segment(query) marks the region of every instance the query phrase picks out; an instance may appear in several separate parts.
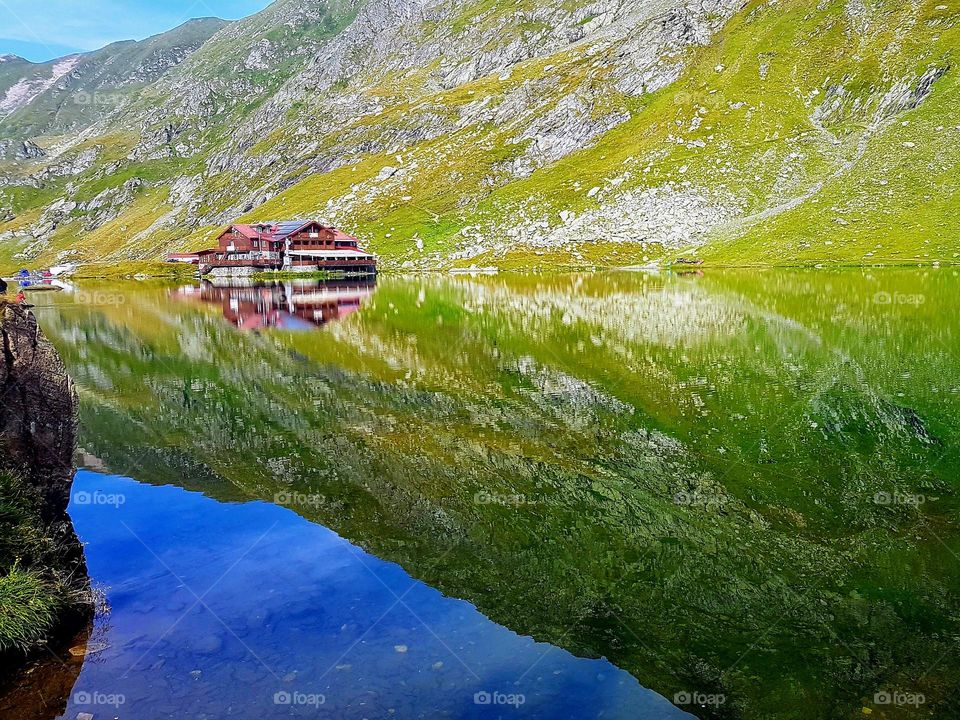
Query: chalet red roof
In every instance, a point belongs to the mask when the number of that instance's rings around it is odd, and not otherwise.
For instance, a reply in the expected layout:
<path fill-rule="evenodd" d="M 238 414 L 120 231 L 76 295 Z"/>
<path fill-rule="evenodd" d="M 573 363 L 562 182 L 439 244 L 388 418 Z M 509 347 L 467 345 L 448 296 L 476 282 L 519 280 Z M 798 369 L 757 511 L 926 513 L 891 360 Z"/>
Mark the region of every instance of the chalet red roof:
<path fill-rule="evenodd" d="M 228 227 L 227 231 L 232 230 L 251 240 L 260 239 L 271 241 L 281 241 L 311 225 L 315 225 L 321 229 L 333 231 L 335 240 L 356 241 L 356 238 L 336 228 L 324 225 L 316 221 L 270 221 L 261 223 L 249 224 L 234 224 Z"/>
<path fill-rule="evenodd" d="M 259 237 L 261 233 L 253 229 L 252 225 L 244 224 L 237 224 L 230 226 L 228 230 L 232 229 L 233 231 L 238 233 L 249 239 L 255 239 Z"/>

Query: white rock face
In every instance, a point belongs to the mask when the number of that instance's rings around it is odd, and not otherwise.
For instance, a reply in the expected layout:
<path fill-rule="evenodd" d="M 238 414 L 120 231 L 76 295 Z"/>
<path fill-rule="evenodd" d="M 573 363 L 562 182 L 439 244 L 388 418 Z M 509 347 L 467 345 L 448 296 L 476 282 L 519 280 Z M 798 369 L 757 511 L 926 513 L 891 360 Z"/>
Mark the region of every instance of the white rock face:
<path fill-rule="evenodd" d="M 53 86 L 64 76 L 71 72 L 79 61 L 79 56 L 70 56 L 53 65 L 50 77 L 44 77 L 24 78 L 9 88 L 0 102 L 0 117 L 8 115 L 31 101 L 37 96 Z"/>
<path fill-rule="evenodd" d="M 516 218 L 498 227 L 480 228 L 466 234 L 470 240 L 455 257 L 464 259 L 489 250 L 507 252 L 517 243 L 536 248 L 562 248 L 575 251 L 578 245 L 598 241 L 628 243 L 676 248 L 698 243 L 710 229 L 736 215 L 740 209 L 735 199 L 701 188 L 679 187 L 672 185 L 622 192 L 611 191 L 599 208 L 574 216 L 569 212 L 559 225 L 546 218 L 520 208 L 516 213 L 505 213 L 505 217 Z"/>
<path fill-rule="evenodd" d="M 84 150 L 78 153 L 61 157 L 47 166 L 41 171 L 33 176 L 36 180 L 43 182 L 55 177 L 59 177 L 79 175 L 95 164 L 103 148 L 99 145 Z"/>
<path fill-rule="evenodd" d="M 263 70 L 268 69 L 271 65 L 271 51 L 272 45 L 268 39 L 262 39 L 256 44 L 247 57 L 244 62 L 244 67 L 251 70 Z"/>

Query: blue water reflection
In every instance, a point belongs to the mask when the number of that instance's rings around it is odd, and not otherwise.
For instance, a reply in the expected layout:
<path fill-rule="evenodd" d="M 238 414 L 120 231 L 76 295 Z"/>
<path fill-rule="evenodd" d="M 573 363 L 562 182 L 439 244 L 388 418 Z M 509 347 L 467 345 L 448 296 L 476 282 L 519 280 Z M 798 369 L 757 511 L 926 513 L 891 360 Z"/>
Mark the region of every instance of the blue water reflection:
<path fill-rule="evenodd" d="M 225 504 L 180 488 L 151 486 L 129 479 L 79 471 L 70 512 L 84 543 L 91 577 L 106 588 L 111 612 L 98 620 L 88 656 L 64 717 L 72 719 L 81 713 L 114 718 L 255 718 L 323 716 L 341 718 L 650 718 L 690 717 L 607 661 L 577 658 L 558 648 L 516 634 L 490 621 L 467 602 L 453 599 L 410 577 L 399 566 L 376 559 L 327 529 L 307 521 L 289 510 L 266 503 Z"/>

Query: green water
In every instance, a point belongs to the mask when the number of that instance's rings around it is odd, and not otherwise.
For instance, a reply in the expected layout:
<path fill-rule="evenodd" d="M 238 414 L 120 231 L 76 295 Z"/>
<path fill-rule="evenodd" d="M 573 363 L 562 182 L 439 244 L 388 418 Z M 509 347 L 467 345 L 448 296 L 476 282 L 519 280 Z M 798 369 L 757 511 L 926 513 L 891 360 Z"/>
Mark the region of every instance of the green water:
<path fill-rule="evenodd" d="M 81 443 L 89 464 L 158 484 L 177 484 L 225 500 L 261 499 L 283 503 L 451 596 L 468 600 L 497 623 L 588 657 L 605 657 L 671 700 L 679 693 L 722 694 L 725 703 L 686 709 L 703 718 L 852 718 L 951 717 L 960 685 L 960 533 L 957 526 L 957 447 L 960 442 L 960 278 L 953 269 L 826 272 L 708 272 L 704 275 L 639 275 L 383 278 L 359 311 L 307 331 L 239 331 L 226 304 L 199 301 L 162 285 L 83 286 L 74 293 L 35 295 L 41 324 L 63 355 L 81 394 Z"/>

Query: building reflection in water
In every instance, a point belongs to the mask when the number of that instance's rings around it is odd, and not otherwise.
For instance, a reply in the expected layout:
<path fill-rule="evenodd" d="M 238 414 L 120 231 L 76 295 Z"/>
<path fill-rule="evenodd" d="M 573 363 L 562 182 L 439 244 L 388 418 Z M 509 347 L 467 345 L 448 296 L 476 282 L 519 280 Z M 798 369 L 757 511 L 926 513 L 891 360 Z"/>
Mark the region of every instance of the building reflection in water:
<path fill-rule="evenodd" d="M 179 298 L 220 305 L 225 318 L 240 329 L 249 331 L 270 328 L 290 330 L 309 330 L 343 318 L 360 309 L 361 305 L 372 295 L 376 287 L 376 277 L 370 277 L 324 281 L 312 280 L 296 280 L 284 282 L 258 282 L 235 279 L 213 283 L 205 281 L 200 284 L 181 287 L 176 291 Z"/>

